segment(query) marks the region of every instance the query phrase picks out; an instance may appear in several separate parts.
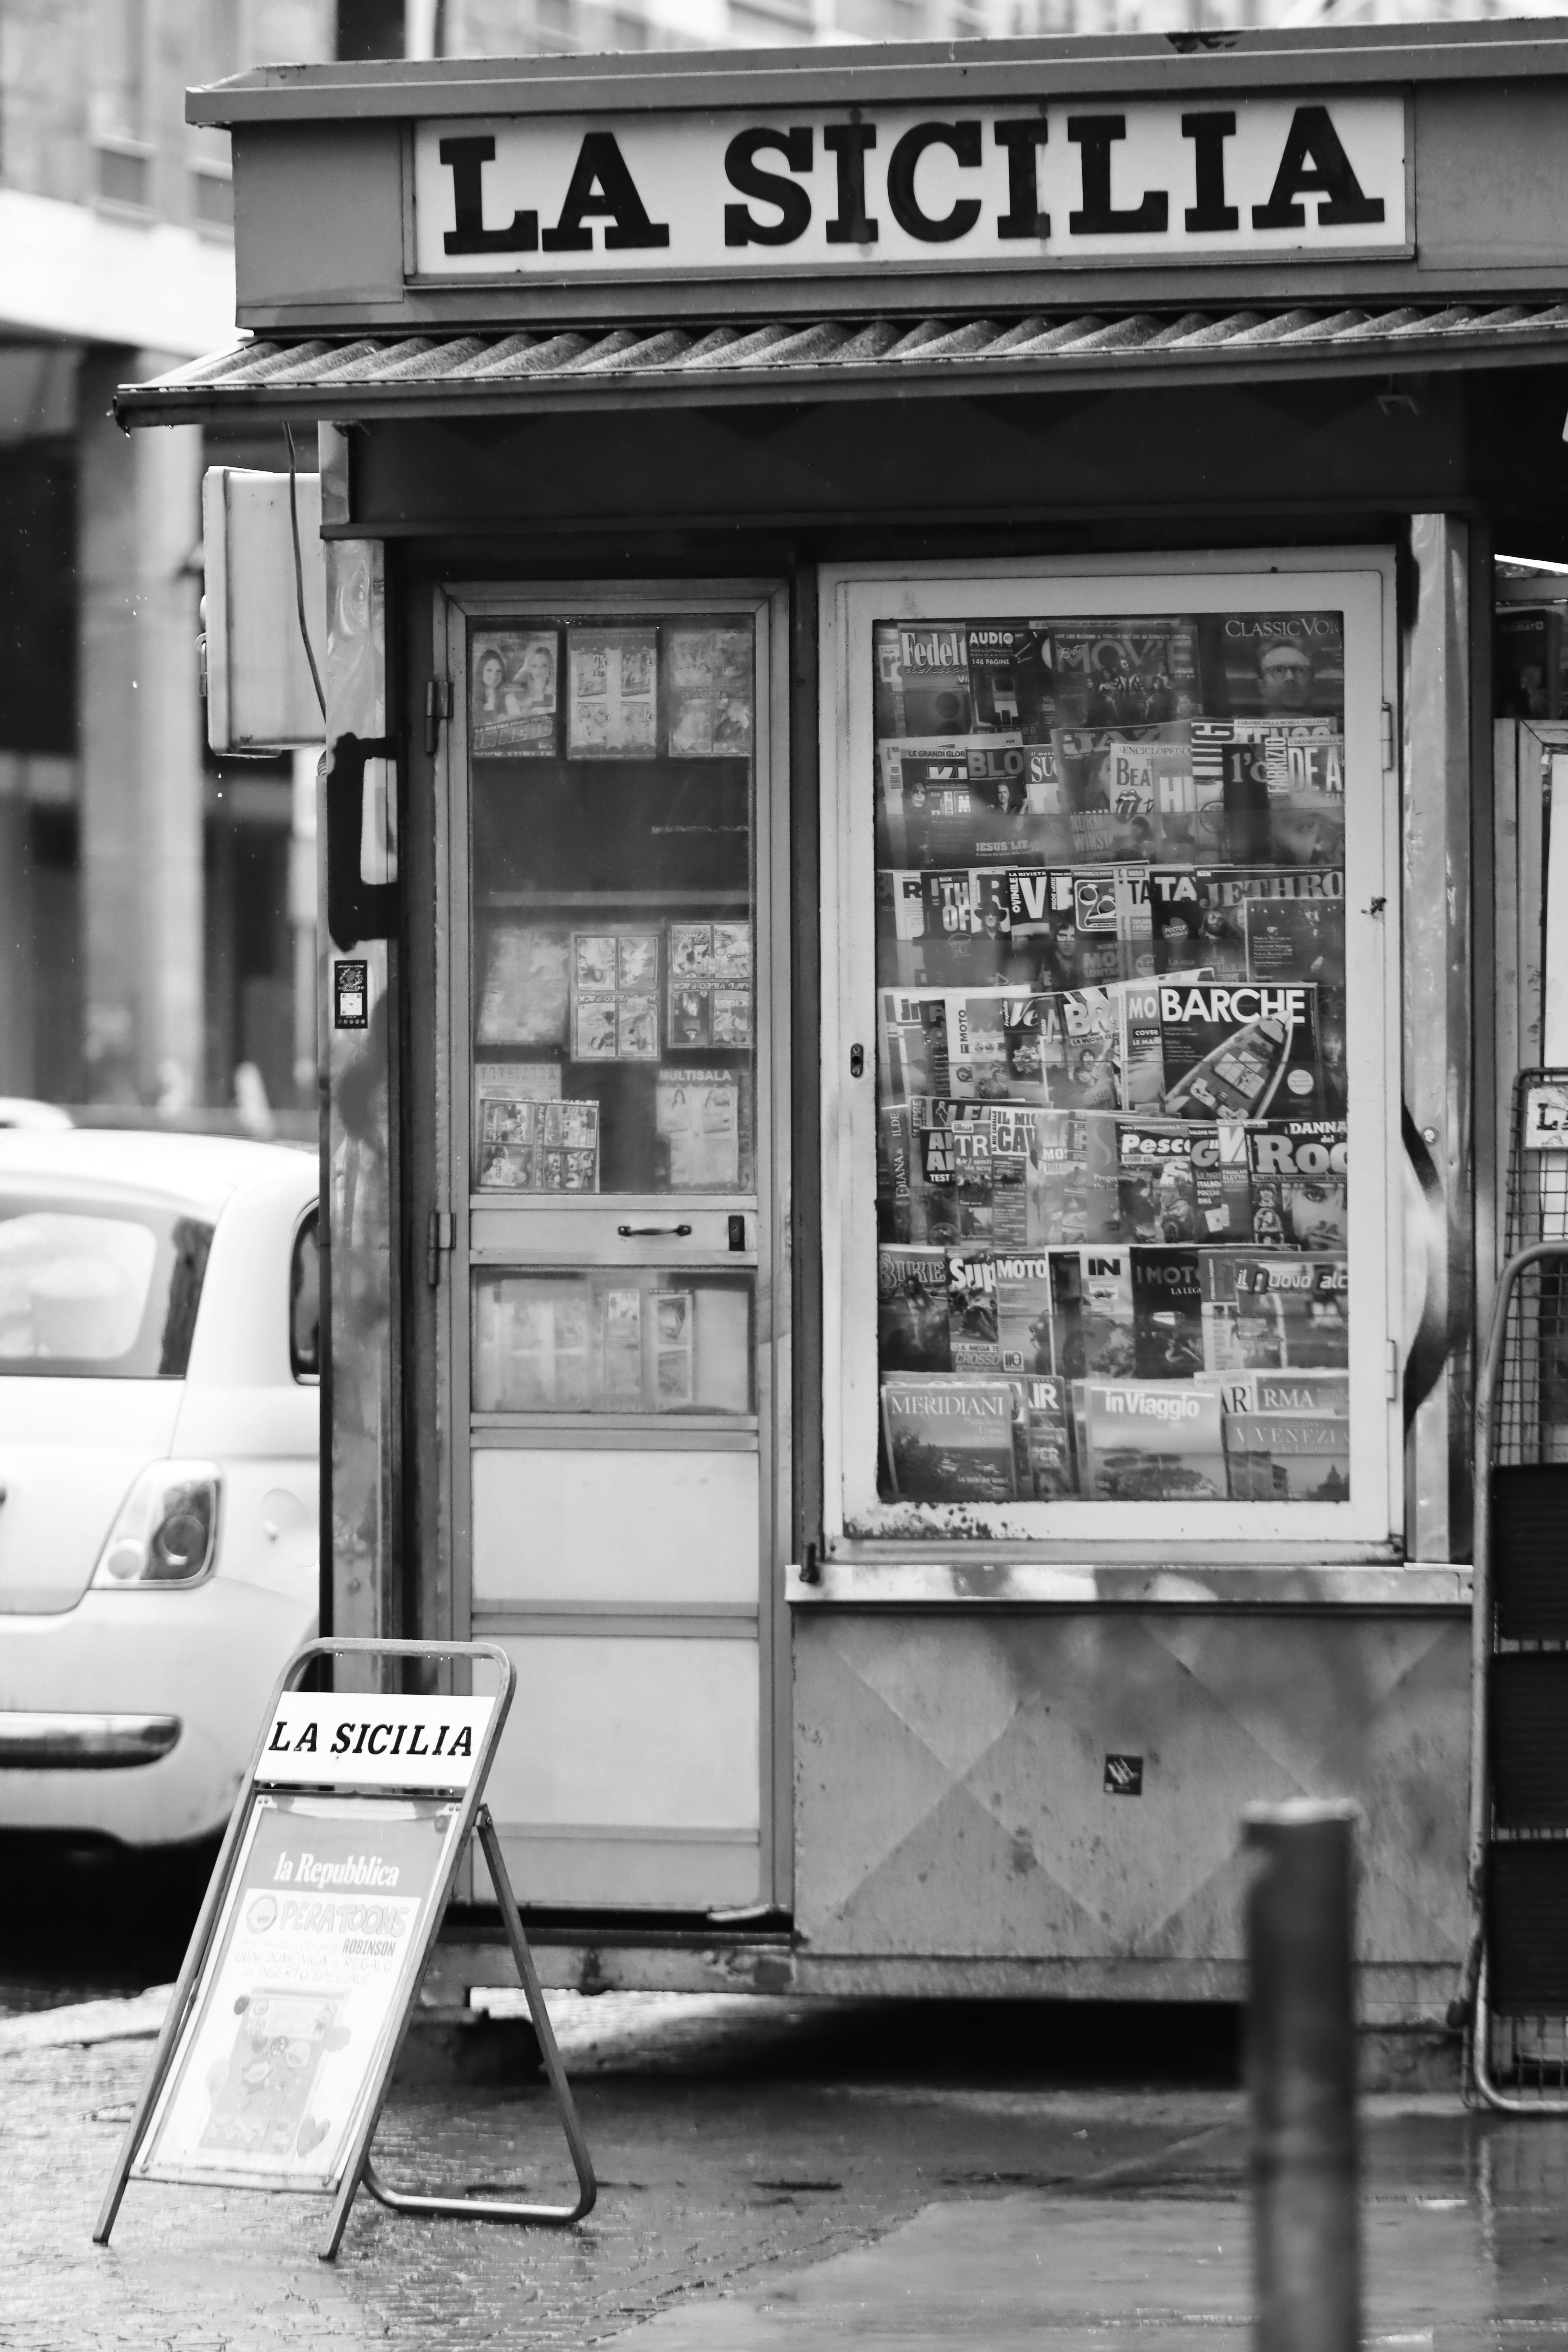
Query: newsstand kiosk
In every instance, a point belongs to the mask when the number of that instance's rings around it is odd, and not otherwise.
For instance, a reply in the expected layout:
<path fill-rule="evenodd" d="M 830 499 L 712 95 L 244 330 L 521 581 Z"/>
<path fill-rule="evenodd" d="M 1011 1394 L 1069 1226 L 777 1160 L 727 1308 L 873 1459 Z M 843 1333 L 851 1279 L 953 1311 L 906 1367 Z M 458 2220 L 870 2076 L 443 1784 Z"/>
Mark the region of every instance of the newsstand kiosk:
<path fill-rule="evenodd" d="M 233 130 L 241 348 L 120 396 L 127 424 L 242 420 L 319 431 L 326 734 L 321 987 L 331 1313 L 329 1610 L 336 1633 L 502 1643 L 520 1686 L 489 1796 L 548 1981 L 582 1985 L 1228 2000 L 1242 1989 L 1237 1814 L 1248 1800 L 1346 1794 L 1363 1807 L 1363 2008 L 1386 2025 L 1441 2019 L 1467 1948 L 1471 1382 L 1498 1249 L 1500 1115 L 1539 988 L 1540 912 L 1518 845 L 1542 837 L 1542 764 L 1493 761 L 1493 560 L 1568 558 L 1568 26 L 1523 22 L 261 70 L 192 96 L 190 119 Z M 453 1979 L 489 1981 L 484 1950 L 455 1948 Z"/>

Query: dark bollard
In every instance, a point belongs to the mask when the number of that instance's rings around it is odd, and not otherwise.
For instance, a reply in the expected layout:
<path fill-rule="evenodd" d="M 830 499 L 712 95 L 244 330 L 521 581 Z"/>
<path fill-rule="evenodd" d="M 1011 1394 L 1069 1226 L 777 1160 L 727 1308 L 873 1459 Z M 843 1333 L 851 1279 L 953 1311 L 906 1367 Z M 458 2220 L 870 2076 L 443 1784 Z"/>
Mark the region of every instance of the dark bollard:
<path fill-rule="evenodd" d="M 1250 2101 L 1256 2345 L 1258 2352 L 1357 2352 L 1362 2336 L 1352 1989 L 1355 1806 L 1301 1801 L 1247 1809 L 1243 1845 L 1249 1867 L 1247 2072 Z"/>

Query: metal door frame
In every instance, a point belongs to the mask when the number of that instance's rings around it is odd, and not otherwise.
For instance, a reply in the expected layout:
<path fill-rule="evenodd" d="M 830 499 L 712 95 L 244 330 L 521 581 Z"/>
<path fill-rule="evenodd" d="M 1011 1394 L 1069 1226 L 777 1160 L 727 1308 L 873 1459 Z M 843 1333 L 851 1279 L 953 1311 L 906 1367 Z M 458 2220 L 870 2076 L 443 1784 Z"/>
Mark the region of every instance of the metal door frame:
<path fill-rule="evenodd" d="M 436 1437 L 438 1540 L 448 1559 L 452 1636 L 468 1639 L 472 1622 L 469 1192 L 466 1181 L 471 1145 L 471 989 L 466 640 L 470 619 L 569 614 L 650 618 L 734 612 L 755 619 L 756 643 L 752 853 L 755 901 L 755 1163 L 758 1233 L 754 1263 L 756 1431 L 619 1425 L 612 1417 L 582 1416 L 578 1429 L 542 1428 L 539 1442 L 592 1451 L 655 1440 L 657 1449 L 757 1450 L 759 1461 L 759 1572 L 756 1617 L 759 1687 L 759 1904 L 788 1908 L 793 1894 L 793 1847 L 788 1813 L 791 1735 L 784 1567 L 790 1557 L 792 1517 L 790 1170 L 792 1166 L 789 676 L 789 589 L 777 578 L 730 580 L 445 581 L 431 590 L 434 673 L 449 680 L 450 713 L 434 756 L 436 907 L 435 1171 L 437 1214 L 450 1216 L 450 1247 L 441 1249 L 447 1294 L 437 1313 L 437 1392 L 444 1402 Z M 619 1196 L 628 1209 L 668 1212 L 673 1196 Z M 693 1623 L 734 1613 L 672 1604 L 667 1613 Z M 612 1603 L 585 1605 L 580 1615 L 611 1621 L 632 1612 Z"/>

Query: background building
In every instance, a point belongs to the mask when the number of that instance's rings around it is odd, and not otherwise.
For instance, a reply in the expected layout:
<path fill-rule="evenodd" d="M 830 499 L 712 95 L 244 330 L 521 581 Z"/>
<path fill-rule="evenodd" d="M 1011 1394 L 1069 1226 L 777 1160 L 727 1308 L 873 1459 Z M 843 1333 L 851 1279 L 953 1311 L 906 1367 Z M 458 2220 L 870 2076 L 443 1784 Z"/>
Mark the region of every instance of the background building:
<path fill-rule="evenodd" d="M 216 436 L 195 426 L 126 438 L 108 416 L 111 388 L 220 346 L 232 331 L 231 204 L 227 135 L 184 123 L 184 89 L 267 60 L 486 55 L 1125 30 L 1205 31 L 1262 19 L 1300 23 L 1522 13 L 1485 0 L 0 0 L 0 1091 L 176 1116 L 235 1104 L 237 1069 L 253 1065 L 271 1105 L 306 1122 L 312 1112 L 313 761 L 215 763 L 205 752 L 197 674 L 200 474 L 211 463 L 282 466 L 280 434 Z"/>

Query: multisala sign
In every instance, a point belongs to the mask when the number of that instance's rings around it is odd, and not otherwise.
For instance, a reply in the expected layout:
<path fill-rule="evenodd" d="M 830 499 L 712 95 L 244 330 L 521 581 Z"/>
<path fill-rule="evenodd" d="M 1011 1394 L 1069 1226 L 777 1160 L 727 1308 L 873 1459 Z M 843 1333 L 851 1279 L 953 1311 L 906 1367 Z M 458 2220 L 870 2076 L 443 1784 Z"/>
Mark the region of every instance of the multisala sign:
<path fill-rule="evenodd" d="M 421 279 L 726 275 L 1026 267 L 1234 258 L 1320 259 L 1340 252 L 1410 253 L 1405 101 L 1386 96 L 1235 99 L 1221 104 L 1184 100 L 905 109 L 805 110 L 766 121 L 709 113 L 422 122 L 414 132 L 413 273 Z"/>

